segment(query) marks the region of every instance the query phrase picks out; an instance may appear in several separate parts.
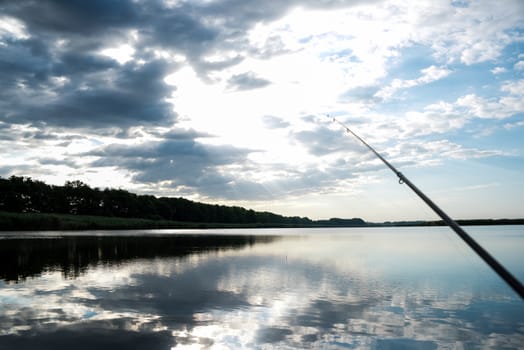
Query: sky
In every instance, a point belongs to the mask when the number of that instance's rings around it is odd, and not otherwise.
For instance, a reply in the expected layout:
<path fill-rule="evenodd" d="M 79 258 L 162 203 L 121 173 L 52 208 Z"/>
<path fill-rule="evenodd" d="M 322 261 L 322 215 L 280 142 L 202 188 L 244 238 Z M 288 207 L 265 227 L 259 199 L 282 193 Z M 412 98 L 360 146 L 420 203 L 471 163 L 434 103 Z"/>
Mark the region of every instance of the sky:
<path fill-rule="evenodd" d="M 363 145 L 327 116 L 335 117 L 362 137 L 455 219 L 482 218 L 524 218 L 524 4 L 521 0 L 485 1 L 378 1 L 338 0 L 308 1 L 198 0 L 0 1 L 0 177 L 24 176 L 58 185 L 76 179 L 98 188 L 121 188 L 135 193 L 187 198 L 201 202 L 240 206 L 292 216 L 306 216 L 313 219 L 360 217 L 367 221 L 430 220 L 438 218 Z"/>

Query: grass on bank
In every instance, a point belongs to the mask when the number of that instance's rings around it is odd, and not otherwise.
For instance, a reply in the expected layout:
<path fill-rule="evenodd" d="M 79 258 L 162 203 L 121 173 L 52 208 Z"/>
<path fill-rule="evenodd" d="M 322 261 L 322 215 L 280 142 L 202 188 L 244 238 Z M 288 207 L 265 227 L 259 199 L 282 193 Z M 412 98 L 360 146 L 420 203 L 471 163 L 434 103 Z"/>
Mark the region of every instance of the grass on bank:
<path fill-rule="evenodd" d="M 396 222 L 351 224 L 351 222 L 344 222 L 340 223 L 327 220 L 316 221 L 309 225 L 266 223 L 223 223 L 189 222 L 162 220 L 154 220 L 138 218 L 128 218 L 80 215 L 45 213 L 19 213 L 0 211 L 0 231 L 45 230 L 95 230 L 104 229 L 115 230 L 138 229 L 189 229 L 194 228 L 198 229 L 207 228 L 273 228 L 296 227 L 377 227 L 400 226 L 444 226 L 443 221 L 426 221 Z M 480 219 L 478 220 L 458 220 L 459 224 L 464 226 L 473 225 L 524 225 L 524 219 Z"/>
<path fill-rule="evenodd" d="M 86 230 L 109 229 L 115 230 L 136 229 L 179 229 L 202 228 L 246 228 L 269 227 L 292 227 L 293 225 L 259 224 L 221 223 L 185 222 L 178 221 L 160 220 L 153 220 L 138 218 L 128 218 L 96 216 L 63 214 L 47 213 L 17 213 L 0 211 L 0 231 L 44 230 Z"/>

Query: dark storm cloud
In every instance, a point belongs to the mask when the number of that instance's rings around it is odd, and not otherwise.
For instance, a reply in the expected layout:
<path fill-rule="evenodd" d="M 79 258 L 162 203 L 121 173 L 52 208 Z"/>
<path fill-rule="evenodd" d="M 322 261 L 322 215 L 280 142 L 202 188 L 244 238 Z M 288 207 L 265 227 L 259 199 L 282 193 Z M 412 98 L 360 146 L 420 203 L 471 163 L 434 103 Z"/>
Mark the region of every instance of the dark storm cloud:
<path fill-rule="evenodd" d="M 190 5 L 184 4 L 179 7 L 171 10 L 156 9 L 157 13 L 153 11 L 149 14 L 151 22 L 147 23 L 143 28 L 143 33 L 148 41 L 160 46 L 172 48 L 188 53 L 194 52 L 197 55 L 207 50 L 206 45 L 212 45 L 219 35 L 218 30 L 203 23 L 202 18 L 198 10 Z"/>
<path fill-rule="evenodd" d="M 14 174 L 15 170 L 18 176 L 28 173 L 32 170 L 32 166 L 27 164 L 24 164 L 20 165 L 13 166 L 5 165 L 0 165 L 0 177 L 2 177 L 6 178 Z"/>
<path fill-rule="evenodd" d="M 220 0 L 207 3 L 203 3 L 191 5 L 185 4 L 185 8 L 189 7 L 194 12 L 198 13 L 202 18 L 206 19 L 210 22 L 217 23 L 214 27 L 217 32 L 216 40 L 209 44 L 213 44 L 213 50 L 217 47 L 239 51 L 244 55 L 249 54 L 262 58 L 268 58 L 274 55 L 278 55 L 287 51 L 284 47 L 280 38 L 275 36 L 268 38 L 264 46 L 255 48 L 249 46 L 246 33 L 257 24 L 272 21 L 281 18 L 291 10 L 298 7 L 306 7 L 320 9 L 330 9 L 348 7 L 366 1 L 356 0 L 332 0 L 320 1 L 312 0 L 308 1 L 300 0 L 276 1 L 240 0 Z"/>
<path fill-rule="evenodd" d="M 60 73 L 59 77 L 65 77 L 63 82 L 52 82 L 49 72 L 43 72 L 40 77 L 20 68 L 16 78 L 5 80 L 11 89 L 1 94 L 12 99 L 2 102 L 4 113 L 0 116 L 5 122 L 20 124 L 39 124 L 69 127 L 109 127 L 114 126 L 124 128 L 135 125 L 148 124 L 165 124 L 175 117 L 170 104 L 164 100 L 170 95 L 163 78 L 168 72 L 167 63 L 160 61 L 152 61 L 142 65 L 129 64 L 115 69 L 104 60 L 90 59 L 86 56 L 75 57 L 77 71 L 67 72 L 73 65 L 60 63 L 51 68 Z M 16 90 L 16 86 L 26 85 L 25 87 Z"/>
<path fill-rule="evenodd" d="M 64 60 L 51 65 L 35 57 L 12 64 L 6 61 L 0 53 L 0 72 L 5 88 L 0 94 L 3 100 L 0 104 L 0 117 L 5 123 L 20 124 L 39 124 L 72 127 L 108 127 L 115 126 L 124 128 L 145 123 L 164 124 L 174 118 L 171 105 L 165 101 L 170 93 L 163 79 L 168 72 L 169 66 L 164 61 L 152 61 L 142 65 L 129 64 L 118 68 L 113 62 L 88 55 L 68 54 L 64 56 Z"/>
<path fill-rule="evenodd" d="M 260 184 L 236 178 L 219 169 L 224 166 L 233 164 L 242 169 L 249 163 L 247 156 L 252 150 L 202 144 L 196 139 L 210 136 L 196 131 L 176 131 L 160 134 L 154 127 L 170 127 L 177 122 L 176 103 L 168 101 L 176 87 L 165 84 L 164 78 L 180 68 L 179 64 L 157 55 L 158 50 L 172 54 L 181 54 L 201 78 L 210 79 L 211 73 L 237 65 L 249 56 L 268 58 L 286 51 L 281 39 L 272 35 L 262 46 L 252 47 L 248 38 L 249 30 L 257 24 L 278 19 L 297 6 L 324 8 L 350 6 L 356 1 L 293 1 L 263 2 L 251 0 L 221 0 L 210 2 L 179 1 L 171 4 L 160 1 L 103 0 L 81 1 L 39 1 L 21 0 L 0 2 L 1 15 L 20 22 L 23 35 L 2 32 L 0 56 L 0 139 L 16 141 L 10 134 L 13 125 L 30 125 L 17 133 L 21 147 L 38 147 L 38 142 L 67 140 L 67 134 L 89 132 L 101 136 L 110 136 L 129 139 L 144 131 L 136 131 L 142 126 L 151 135 L 164 140 L 136 146 L 105 146 L 89 155 L 98 157 L 92 166 L 114 166 L 134 173 L 134 181 L 156 182 L 169 180 L 175 187 L 181 185 L 206 193 L 231 198 L 261 198 L 289 186 L 290 191 L 302 191 L 309 178 L 298 181 L 299 173 L 292 179 L 270 184 L 270 190 Z M 231 77 L 229 83 L 232 89 L 243 90 L 263 87 L 271 83 L 251 71 Z M 101 54 L 101 50 L 118 46 L 129 43 L 135 50 L 132 59 L 123 64 Z M 286 127 L 276 120 L 266 121 L 276 127 Z M 297 135 L 297 141 L 306 142 L 309 135 Z M 41 164 L 57 164 L 48 157 Z M 320 179 L 321 173 L 307 174 Z M 322 147 L 313 151 L 322 154 Z"/>
<path fill-rule="evenodd" d="M 165 133 L 159 134 L 156 135 L 164 139 L 187 140 L 191 140 L 199 138 L 208 138 L 213 136 L 212 134 L 197 131 L 192 129 L 188 130 L 182 129 L 173 129 Z"/>
<path fill-rule="evenodd" d="M 44 157 L 46 158 L 41 158 L 37 159 L 37 162 L 42 165 L 64 165 L 73 168 L 77 167 L 77 163 L 74 160 L 70 159 L 59 159 L 48 157 Z"/>
<path fill-rule="evenodd" d="M 270 84 L 271 82 L 265 79 L 256 76 L 256 74 L 252 72 L 247 72 L 241 74 L 233 75 L 228 81 L 229 88 L 236 90 L 250 90 L 264 87 Z"/>
<path fill-rule="evenodd" d="M 13 135 L 11 125 L 10 125 L 6 123 L 2 123 L 0 120 L 0 141 L 12 140 L 16 140 L 15 135 Z"/>
<path fill-rule="evenodd" d="M 37 93 L 41 85 L 46 83 L 49 77 L 49 72 L 51 65 L 49 59 L 48 52 L 40 52 L 36 53 L 32 52 L 31 41 L 11 41 L 7 40 L 6 45 L 0 51 L 0 78 L 2 82 L 2 89 L 0 89 L 0 118 L 3 120 L 17 109 L 17 107 L 23 103 L 25 97 L 33 97 Z"/>
<path fill-rule="evenodd" d="M 91 166 L 116 166 L 131 171 L 134 175 L 134 180 L 142 182 L 149 182 L 172 181 L 173 187 L 180 186 L 188 186 L 205 192 L 208 187 L 222 187 L 233 181 L 231 177 L 222 175 L 217 171 L 217 167 L 230 164 L 242 164 L 251 150 L 237 148 L 225 145 L 219 146 L 202 144 L 183 134 L 175 138 L 172 132 L 164 141 L 151 142 L 134 146 L 116 145 L 109 145 L 87 154 L 87 155 L 100 157 Z"/>
<path fill-rule="evenodd" d="M 21 1 L 0 5 L 2 12 L 22 21 L 29 38 L 17 39 L 11 37 L 4 41 L 5 45 L 0 55 L 0 76 L 3 82 L 0 109 L 0 119 L 10 123 L 38 126 L 93 127 L 97 128 L 110 127 L 126 128 L 133 125 L 152 124 L 164 124 L 172 121 L 175 116 L 169 103 L 164 100 L 171 94 L 163 79 L 174 68 L 159 60 L 148 60 L 141 64 L 120 65 L 115 61 L 98 53 L 101 48 L 118 45 L 124 36 L 124 30 L 132 29 L 139 19 L 140 8 L 128 1 L 107 2 L 103 1 L 68 1 L 64 2 L 46 1 Z"/>
<path fill-rule="evenodd" d="M 201 164 L 211 164 L 216 165 L 227 164 L 240 158 L 244 158 L 250 151 L 249 150 L 236 148 L 232 146 L 221 146 L 207 145 L 197 142 L 191 138 L 182 135 L 182 137 L 177 139 L 171 138 L 163 141 L 151 142 L 134 146 L 118 145 L 108 145 L 97 151 L 91 151 L 88 155 L 130 158 L 155 159 L 170 159 L 174 162 L 181 157 L 192 157 L 197 159 L 201 159 Z"/>
<path fill-rule="evenodd" d="M 279 18 L 286 14 L 289 10 L 300 6 L 320 9 L 341 8 L 350 6 L 366 1 L 352 0 L 305 0 L 293 0 L 273 2 L 261 2 L 257 0 L 221 0 L 199 5 L 199 12 L 210 17 L 215 16 L 221 19 L 229 29 L 232 32 L 250 27 L 255 23 L 274 20 Z"/>
<path fill-rule="evenodd" d="M 232 173 L 220 171 L 220 167 L 235 164 L 240 172 L 253 171 L 252 166 L 247 156 L 255 150 L 237 148 L 225 145 L 212 145 L 200 143 L 182 133 L 178 138 L 174 136 L 175 132 L 170 132 L 171 136 L 162 141 L 150 142 L 131 146 L 119 144 L 109 145 L 83 155 L 99 157 L 90 164 L 94 167 L 116 167 L 130 172 L 133 176 L 134 181 L 145 183 L 171 182 L 169 186 L 178 190 L 185 188 L 188 194 L 197 192 L 202 195 L 217 198 L 240 200 L 264 200 L 278 198 L 283 195 L 297 195 L 307 193 L 320 186 L 330 186 L 340 179 L 349 179 L 352 175 L 347 172 L 348 167 L 346 163 L 336 165 L 327 170 L 322 171 L 312 167 L 299 171 L 293 167 L 285 164 L 275 165 L 281 171 L 285 171 L 288 175 L 280 179 L 256 181 L 243 178 L 240 173 Z M 257 173 L 265 170 L 257 168 Z"/>
<path fill-rule="evenodd" d="M 118 64 L 113 60 L 108 57 L 105 57 L 88 53 L 72 52 L 67 52 L 58 57 L 58 58 L 52 67 L 52 71 L 50 73 L 56 76 L 65 76 L 71 78 L 71 76 L 82 76 L 85 74 L 107 71 L 118 69 Z"/>
<path fill-rule="evenodd" d="M 5 2 L 0 5 L 0 11 L 5 15 L 18 20 L 22 23 L 27 36 L 23 38 L 6 35 L 2 40 L 4 45 L 0 54 L 0 77 L 3 84 L 0 107 L 0 119 L 9 123 L 22 123 L 76 127 L 118 127 L 124 129 L 134 125 L 171 123 L 175 116 L 166 100 L 173 88 L 165 85 L 162 78 L 178 68 L 169 63 L 151 59 L 153 50 L 160 49 L 183 54 L 201 77 L 207 77 L 208 73 L 238 64 L 249 54 L 268 56 L 283 49 L 279 37 L 271 37 L 265 48 L 253 48 L 248 45 L 247 33 L 255 24 L 279 18 L 296 6 L 323 8 L 350 6 L 356 1 L 296 1 L 270 2 L 227 0 L 201 3 L 181 2 L 171 5 L 158 1 L 137 2 L 124 0 L 110 1 L 44 1 Z M 115 61 L 99 54 L 99 50 L 129 42 L 131 33 L 135 33 L 133 44 L 136 50 L 135 58 L 143 60 L 141 65 L 135 64 L 120 65 Z M 231 77 L 230 84 L 235 89 L 250 89 L 266 86 L 270 82 L 250 72 Z M 217 61 L 210 61 L 206 55 L 224 50 L 235 51 L 237 55 Z"/>
<path fill-rule="evenodd" d="M 84 1 L 80 0 L 59 1 L 47 0 L 40 0 L 38 1 L 24 1 L 4 2 L 0 8 L 6 13 L 14 17 L 22 19 L 30 29 L 36 32 L 41 31 L 58 33 L 62 34 L 93 35 L 101 32 L 105 32 L 108 28 L 114 28 L 125 27 L 136 21 L 139 15 L 138 8 L 134 5 L 132 1 L 124 0 L 115 0 L 111 1 L 99 0 Z"/>

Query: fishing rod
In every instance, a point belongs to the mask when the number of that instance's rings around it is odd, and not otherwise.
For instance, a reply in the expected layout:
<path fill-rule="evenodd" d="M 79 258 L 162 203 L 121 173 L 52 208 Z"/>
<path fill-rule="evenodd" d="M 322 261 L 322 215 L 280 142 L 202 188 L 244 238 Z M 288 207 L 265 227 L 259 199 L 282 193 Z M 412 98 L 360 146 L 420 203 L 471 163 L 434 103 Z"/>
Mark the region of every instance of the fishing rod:
<path fill-rule="evenodd" d="M 332 118 L 334 123 L 335 122 L 342 126 L 345 130 L 356 138 L 372 152 L 392 171 L 398 176 L 400 185 L 404 183 L 412 189 L 438 216 L 473 250 L 522 298 L 524 300 L 524 286 L 502 265 L 469 235 L 463 230 L 459 224 L 450 217 L 419 189 L 404 175 L 399 171 L 384 158 L 371 146 L 344 124 L 335 118 Z"/>

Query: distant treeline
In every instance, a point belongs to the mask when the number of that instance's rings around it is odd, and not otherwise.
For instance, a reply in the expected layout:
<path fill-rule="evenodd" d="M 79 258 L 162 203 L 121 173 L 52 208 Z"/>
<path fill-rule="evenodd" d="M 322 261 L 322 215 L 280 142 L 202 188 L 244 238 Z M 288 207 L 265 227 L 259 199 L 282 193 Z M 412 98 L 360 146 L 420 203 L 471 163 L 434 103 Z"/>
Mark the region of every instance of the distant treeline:
<path fill-rule="evenodd" d="M 443 221 L 405 221 L 374 223 L 366 222 L 359 218 L 346 219 L 334 218 L 327 220 L 312 220 L 306 217 L 289 217 L 264 211 L 260 212 L 236 206 L 230 206 L 207 204 L 181 198 L 157 197 L 150 195 L 139 195 L 120 189 L 104 189 L 92 188 L 80 181 L 68 181 L 62 186 L 51 185 L 26 177 L 12 176 L 7 179 L 0 177 L 0 230 L 50 230 L 71 229 L 75 230 L 94 229 L 180 228 L 245 227 L 321 227 L 436 226 L 444 225 Z M 497 225 L 524 224 L 524 219 L 476 219 L 472 220 L 457 220 L 460 225 Z"/>
<path fill-rule="evenodd" d="M 465 226 L 469 226 L 504 225 L 524 225 L 524 219 L 461 219 L 455 221 L 460 225 Z M 445 222 L 441 220 L 436 221 L 402 221 L 378 223 L 367 223 L 368 226 L 446 226 Z"/>
<path fill-rule="evenodd" d="M 68 181 L 62 186 L 49 185 L 43 182 L 26 177 L 11 176 L 7 179 L 0 177 L 0 211 L 19 213 L 46 213 L 112 217 L 119 218 L 139 218 L 151 220 L 162 220 L 182 222 L 206 223 L 243 224 L 261 224 L 309 226 L 315 223 L 307 217 L 288 217 L 268 212 L 260 212 L 236 206 L 230 206 L 206 204 L 181 198 L 156 197 L 151 195 L 139 195 L 120 189 L 103 189 L 93 188 L 80 181 Z"/>

